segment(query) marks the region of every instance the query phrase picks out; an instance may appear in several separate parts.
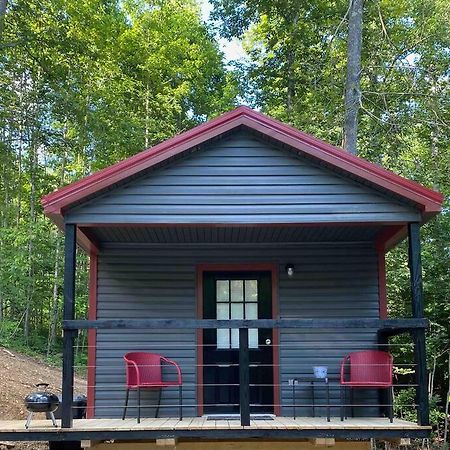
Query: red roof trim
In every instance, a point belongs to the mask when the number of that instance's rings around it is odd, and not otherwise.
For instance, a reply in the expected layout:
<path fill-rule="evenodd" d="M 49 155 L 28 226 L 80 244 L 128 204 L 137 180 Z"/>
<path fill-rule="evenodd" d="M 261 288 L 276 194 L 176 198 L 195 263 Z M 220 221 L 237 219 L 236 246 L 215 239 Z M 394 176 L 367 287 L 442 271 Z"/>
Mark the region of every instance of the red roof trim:
<path fill-rule="evenodd" d="M 405 198 L 417 203 L 426 214 L 433 214 L 439 212 L 444 198 L 442 194 L 402 177 L 375 164 L 350 154 L 340 149 L 269 117 L 242 105 L 234 110 L 165 141 L 157 145 L 62 188 L 41 198 L 45 213 L 55 220 L 55 216 L 61 216 L 70 205 L 125 179 L 239 126 L 244 125 L 292 147 L 300 153 L 306 154 L 359 177 Z"/>

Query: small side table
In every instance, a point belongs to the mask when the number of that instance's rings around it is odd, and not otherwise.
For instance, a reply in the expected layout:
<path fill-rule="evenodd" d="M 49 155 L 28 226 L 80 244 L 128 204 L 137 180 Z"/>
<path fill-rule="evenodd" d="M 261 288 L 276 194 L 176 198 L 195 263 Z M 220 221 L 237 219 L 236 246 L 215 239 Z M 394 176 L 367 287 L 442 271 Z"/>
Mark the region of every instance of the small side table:
<path fill-rule="evenodd" d="M 308 384 L 311 386 L 312 404 L 312 417 L 315 417 L 315 384 L 321 383 L 325 385 L 326 391 L 326 401 L 327 421 L 330 422 L 330 385 L 329 387 L 331 381 L 337 381 L 340 379 L 337 377 L 317 378 L 315 377 L 298 377 L 293 379 L 292 389 L 293 403 L 293 418 L 296 419 L 296 386 L 303 384 Z"/>

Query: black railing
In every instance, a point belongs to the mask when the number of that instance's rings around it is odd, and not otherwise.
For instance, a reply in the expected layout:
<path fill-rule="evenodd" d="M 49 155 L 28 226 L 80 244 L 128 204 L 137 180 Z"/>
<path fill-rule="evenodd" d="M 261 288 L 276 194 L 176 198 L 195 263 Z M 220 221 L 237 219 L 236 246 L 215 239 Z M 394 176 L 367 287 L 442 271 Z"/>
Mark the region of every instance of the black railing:
<path fill-rule="evenodd" d="M 368 329 L 378 332 L 380 346 L 388 346 L 387 340 L 389 336 L 407 332 L 411 333 L 416 355 L 419 338 L 428 326 L 428 321 L 423 319 L 280 319 L 238 320 L 219 320 L 207 319 L 203 320 L 169 319 L 100 319 L 98 320 L 65 320 L 63 324 L 66 336 L 67 346 L 72 348 L 68 355 L 73 354 L 74 338 L 78 330 L 97 329 L 135 330 L 139 329 L 152 330 L 183 330 L 222 329 L 239 329 L 239 401 L 241 425 L 246 426 L 250 424 L 250 364 L 248 340 L 248 329 L 289 329 L 299 331 L 306 331 L 312 329 L 336 330 L 355 329 Z M 63 380 L 63 391 L 62 426 L 69 429 L 72 425 L 72 407 L 71 400 L 73 396 L 73 365 L 66 361 L 64 376 L 70 380 Z M 422 398 L 427 386 L 420 386 L 416 382 L 416 402 L 418 406 L 418 424 L 423 425 L 428 425 L 428 406 L 427 399 Z M 416 358 L 415 365 L 415 372 L 424 373 L 426 367 L 418 367 L 419 363 L 424 365 L 425 361 Z M 295 408 L 295 397 L 292 402 Z M 420 378 L 415 379 L 420 382 Z"/>

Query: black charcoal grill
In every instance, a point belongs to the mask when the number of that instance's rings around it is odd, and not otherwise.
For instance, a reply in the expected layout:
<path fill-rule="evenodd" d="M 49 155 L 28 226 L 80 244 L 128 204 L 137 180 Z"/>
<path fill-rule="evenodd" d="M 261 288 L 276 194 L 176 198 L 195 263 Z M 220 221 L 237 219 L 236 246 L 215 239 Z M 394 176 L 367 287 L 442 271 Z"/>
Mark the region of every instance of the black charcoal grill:
<path fill-rule="evenodd" d="M 50 417 L 54 426 L 57 427 L 56 421 L 54 416 L 54 412 L 58 407 L 60 402 L 58 396 L 52 393 L 47 390 L 49 384 L 45 383 L 40 383 L 36 384 L 36 388 L 42 388 L 42 390 L 32 393 L 26 396 L 24 400 L 25 405 L 29 413 L 26 421 L 25 428 L 29 428 L 32 418 L 34 413 L 47 413 Z"/>

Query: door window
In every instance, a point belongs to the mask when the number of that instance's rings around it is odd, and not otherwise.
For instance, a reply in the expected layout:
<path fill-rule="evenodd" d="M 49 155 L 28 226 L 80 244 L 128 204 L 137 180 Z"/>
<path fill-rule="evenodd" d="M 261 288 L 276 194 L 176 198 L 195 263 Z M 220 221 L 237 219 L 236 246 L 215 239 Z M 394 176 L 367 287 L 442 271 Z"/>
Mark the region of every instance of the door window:
<path fill-rule="evenodd" d="M 219 320 L 242 319 L 258 319 L 258 281 L 255 279 L 232 279 L 216 280 L 216 318 Z M 217 329 L 217 349 L 239 349 L 239 329 Z M 249 329 L 249 348 L 258 348 L 258 329 Z"/>

